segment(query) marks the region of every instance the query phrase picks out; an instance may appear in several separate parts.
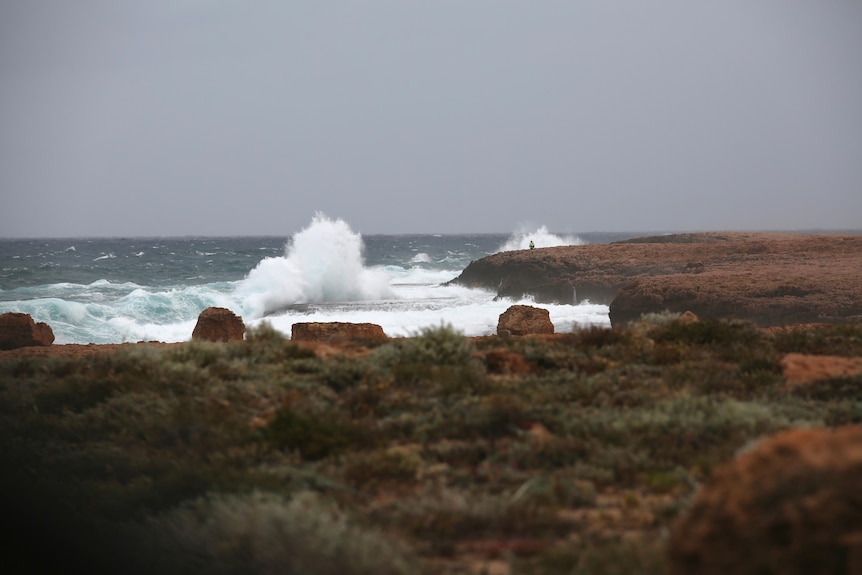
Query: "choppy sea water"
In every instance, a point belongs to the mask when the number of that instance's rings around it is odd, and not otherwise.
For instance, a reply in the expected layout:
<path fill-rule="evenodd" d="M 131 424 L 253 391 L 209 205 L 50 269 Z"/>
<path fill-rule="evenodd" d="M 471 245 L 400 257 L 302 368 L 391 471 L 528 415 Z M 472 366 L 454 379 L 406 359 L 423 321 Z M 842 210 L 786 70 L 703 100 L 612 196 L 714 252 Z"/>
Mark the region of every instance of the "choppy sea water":
<path fill-rule="evenodd" d="M 265 321 L 289 336 L 292 323 L 315 321 L 369 322 L 381 325 L 387 336 L 413 336 L 423 328 L 448 324 L 468 336 L 494 334 L 499 315 L 514 303 L 534 304 L 529 300 L 495 300 L 495 292 L 443 284 L 456 277 L 471 261 L 503 250 L 526 249 L 531 239 L 538 247 L 616 241 L 636 234 L 585 234 L 578 237 L 557 235 L 543 228 L 506 234 L 412 235 L 359 235 L 346 222 L 317 215 L 307 227 L 290 237 L 0 239 L 0 312 L 22 312 L 50 325 L 58 343 L 117 343 L 150 340 L 172 342 L 189 340 L 200 312 L 210 306 L 227 307 L 242 317 L 248 327 Z M 607 306 L 583 302 L 578 305 L 540 305 L 548 310 L 557 332 L 570 331 L 577 326 L 609 325 Z"/>

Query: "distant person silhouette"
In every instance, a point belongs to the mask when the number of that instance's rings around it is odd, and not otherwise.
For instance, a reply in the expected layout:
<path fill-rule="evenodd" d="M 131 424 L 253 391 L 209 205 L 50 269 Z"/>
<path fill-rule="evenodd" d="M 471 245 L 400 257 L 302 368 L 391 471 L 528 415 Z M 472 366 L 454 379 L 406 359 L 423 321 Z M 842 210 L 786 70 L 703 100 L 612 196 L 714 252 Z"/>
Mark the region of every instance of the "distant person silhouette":
<path fill-rule="evenodd" d="M 531 250 L 535 248 L 535 245 L 533 241 L 531 240 L 529 244 L 529 247 Z"/>

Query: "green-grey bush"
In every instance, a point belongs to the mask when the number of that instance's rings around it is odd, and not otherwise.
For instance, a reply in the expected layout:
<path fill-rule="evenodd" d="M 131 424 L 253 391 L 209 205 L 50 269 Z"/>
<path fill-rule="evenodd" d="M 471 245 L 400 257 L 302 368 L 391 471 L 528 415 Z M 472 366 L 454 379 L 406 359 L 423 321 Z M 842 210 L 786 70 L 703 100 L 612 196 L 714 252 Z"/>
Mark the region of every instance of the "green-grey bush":
<path fill-rule="evenodd" d="M 378 529 L 363 527 L 333 503 L 313 492 L 299 492 L 288 498 L 276 494 L 255 491 L 245 495 L 213 494 L 190 502 L 150 520 L 140 528 L 139 537 L 146 541 L 151 552 L 145 560 L 153 573 L 229 574 L 342 575 L 420 575 L 425 569 L 403 541 Z"/>
<path fill-rule="evenodd" d="M 442 394 L 467 391 L 481 380 L 483 373 L 482 365 L 472 357 L 473 347 L 469 339 L 449 325 L 445 324 L 437 327 L 426 327 L 412 337 L 391 340 L 373 350 L 369 355 L 369 361 L 389 373 L 399 385 L 431 384 Z"/>

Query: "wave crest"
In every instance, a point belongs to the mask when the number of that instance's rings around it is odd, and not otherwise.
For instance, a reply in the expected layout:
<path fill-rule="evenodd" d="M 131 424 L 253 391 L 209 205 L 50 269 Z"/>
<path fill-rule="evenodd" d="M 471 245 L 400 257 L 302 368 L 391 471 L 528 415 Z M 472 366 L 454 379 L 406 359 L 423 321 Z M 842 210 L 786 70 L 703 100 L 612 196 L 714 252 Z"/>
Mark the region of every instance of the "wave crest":
<path fill-rule="evenodd" d="M 394 297 L 387 273 L 383 269 L 364 267 L 364 245 L 360 234 L 353 232 L 344 220 L 329 218 L 318 212 L 308 226 L 293 236 L 286 246 L 284 257 L 264 258 L 238 286 L 237 290 L 246 312 L 256 318 L 291 305 L 307 303 L 378 300 Z"/>

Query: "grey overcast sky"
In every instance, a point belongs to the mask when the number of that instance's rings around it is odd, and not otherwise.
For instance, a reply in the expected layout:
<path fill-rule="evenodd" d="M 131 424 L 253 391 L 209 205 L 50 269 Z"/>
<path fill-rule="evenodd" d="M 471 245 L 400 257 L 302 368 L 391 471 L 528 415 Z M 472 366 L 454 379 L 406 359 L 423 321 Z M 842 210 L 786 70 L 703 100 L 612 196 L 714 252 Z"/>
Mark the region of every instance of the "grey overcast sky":
<path fill-rule="evenodd" d="M 0 236 L 290 235 L 308 224 L 316 211 L 342 218 L 361 233 L 510 232 L 522 225 L 544 225 L 556 232 L 806 229 L 862 229 L 862 0 L 564 0 L 369 0 L 363 1 L 125 0 L 0 0 Z"/>

